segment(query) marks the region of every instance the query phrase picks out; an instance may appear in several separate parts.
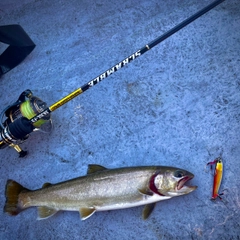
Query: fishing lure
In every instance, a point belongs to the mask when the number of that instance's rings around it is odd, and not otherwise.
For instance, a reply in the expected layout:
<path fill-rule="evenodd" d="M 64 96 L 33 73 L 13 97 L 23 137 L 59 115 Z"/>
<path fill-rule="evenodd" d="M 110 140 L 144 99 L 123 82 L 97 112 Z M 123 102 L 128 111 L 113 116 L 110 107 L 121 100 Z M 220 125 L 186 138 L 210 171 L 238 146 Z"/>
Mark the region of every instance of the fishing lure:
<path fill-rule="evenodd" d="M 223 163 L 221 157 L 219 157 L 214 160 L 214 161 L 207 163 L 207 165 L 210 165 L 212 170 L 212 165 L 215 165 L 214 178 L 213 186 L 213 190 L 211 200 L 214 200 L 218 198 L 221 199 L 223 198 L 219 197 L 225 193 L 220 193 L 219 195 L 219 189 L 221 184 L 223 171 Z"/>

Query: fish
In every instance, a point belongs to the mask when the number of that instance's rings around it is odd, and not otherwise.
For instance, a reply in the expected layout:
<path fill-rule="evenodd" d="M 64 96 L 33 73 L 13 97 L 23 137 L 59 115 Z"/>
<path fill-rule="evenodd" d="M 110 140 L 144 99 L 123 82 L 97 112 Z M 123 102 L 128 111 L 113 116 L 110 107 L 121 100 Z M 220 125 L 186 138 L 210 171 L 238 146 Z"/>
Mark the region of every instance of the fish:
<path fill-rule="evenodd" d="M 13 180 L 8 180 L 6 184 L 5 194 L 6 198 L 4 209 L 5 212 L 14 217 L 24 210 L 31 207 L 37 207 L 38 211 L 38 220 L 46 219 L 52 216 L 59 211 L 79 211 L 81 220 L 85 220 L 94 214 L 95 212 L 128 208 L 144 205 L 143 214 L 143 219 L 147 219 L 153 211 L 156 202 L 187 194 L 195 190 L 197 186 L 184 185 L 195 176 L 193 174 L 185 170 L 173 167 L 161 166 L 148 166 L 126 167 L 111 169 L 106 168 L 100 165 L 90 164 L 86 175 L 59 183 L 53 184 L 47 183 L 43 184 L 42 188 L 35 190 L 30 190 Z"/>
<path fill-rule="evenodd" d="M 223 162 L 221 157 L 219 157 L 214 160 L 214 161 L 207 163 L 207 165 L 211 165 L 211 166 L 215 164 L 214 177 L 213 184 L 212 195 L 211 200 L 216 200 L 217 198 L 221 199 L 223 198 L 219 197 L 225 193 L 219 193 L 219 191 L 222 179 L 223 171 Z"/>

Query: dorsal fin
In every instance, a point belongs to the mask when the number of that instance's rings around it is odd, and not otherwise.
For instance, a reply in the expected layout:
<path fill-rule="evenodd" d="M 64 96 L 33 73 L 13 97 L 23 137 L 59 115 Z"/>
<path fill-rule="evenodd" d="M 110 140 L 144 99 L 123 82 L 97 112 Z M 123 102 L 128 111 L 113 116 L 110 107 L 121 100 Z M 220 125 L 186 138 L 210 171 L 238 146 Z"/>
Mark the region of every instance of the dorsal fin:
<path fill-rule="evenodd" d="M 90 164 L 89 163 L 88 168 L 87 174 L 89 174 L 101 171 L 108 169 L 100 165 L 94 164 Z"/>
<path fill-rule="evenodd" d="M 38 206 L 38 218 L 36 219 L 40 220 L 48 218 L 54 215 L 58 210 L 56 210 L 56 209 L 44 206 L 40 206 L 39 208 Z"/>
<path fill-rule="evenodd" d="M 45 188 L 52 185 L 53 184 L 47 182 L 43 184 L 42 188 Z"/>

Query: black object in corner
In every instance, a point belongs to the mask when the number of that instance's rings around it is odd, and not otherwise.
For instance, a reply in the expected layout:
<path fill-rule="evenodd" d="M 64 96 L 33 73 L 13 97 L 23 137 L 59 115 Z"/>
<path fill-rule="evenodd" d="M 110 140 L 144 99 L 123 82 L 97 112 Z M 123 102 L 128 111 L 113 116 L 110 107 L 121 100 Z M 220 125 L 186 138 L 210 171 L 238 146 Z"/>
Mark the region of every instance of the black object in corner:
<path fill-rule="evenodd" d="M 10 25 L 0 26 L 0 42 L 2 42 L 9 45 L 5 51 L 0 55 L 0 77 L 4 74 L 9 71 L 15 67 L 26 58 L 27 55 L 29 55 L 36 45 L 34 43 L 20 25 L 14 24 L 15 25 Z"/>

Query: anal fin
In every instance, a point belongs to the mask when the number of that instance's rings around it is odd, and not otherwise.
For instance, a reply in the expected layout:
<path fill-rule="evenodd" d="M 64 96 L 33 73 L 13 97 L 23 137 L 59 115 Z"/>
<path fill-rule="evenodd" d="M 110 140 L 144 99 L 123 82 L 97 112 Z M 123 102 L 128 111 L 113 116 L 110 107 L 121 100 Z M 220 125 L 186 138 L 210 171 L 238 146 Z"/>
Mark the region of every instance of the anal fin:
<path fill-rule="evenodd" d="M 88 207 L 84 208 L 80 208 L 79 212 L 80 214 L 81 220 L 84 220 L 88 218 L 95 213 L 96 209 L 93 207 L 86 208 Z"/>
<path fill-rule="evenodd" d="M 40 220 L 48 218 L 54 215 L 58 210 L 56 210 L 56 209 L 44 206 L 40 206 L 39 208 L 38 206 L 38 218 L 36 219 Z"/>

